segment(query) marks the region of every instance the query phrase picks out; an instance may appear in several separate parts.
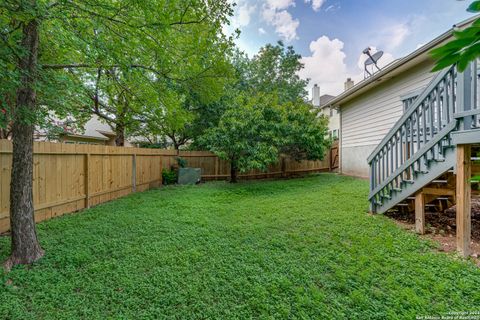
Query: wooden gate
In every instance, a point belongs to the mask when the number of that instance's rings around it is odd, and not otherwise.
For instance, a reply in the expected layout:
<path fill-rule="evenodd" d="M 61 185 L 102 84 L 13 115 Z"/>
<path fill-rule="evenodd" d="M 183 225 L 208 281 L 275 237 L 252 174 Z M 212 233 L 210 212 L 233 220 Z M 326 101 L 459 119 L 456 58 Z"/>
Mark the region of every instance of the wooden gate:
<path fill-rule="evenodd" d="M 332 171 L 339 168 L 339 144 L 337 139 L 333 144 L 330 150 L 330 158 L 329 156 L 330 162 L 330 171 Z"/>

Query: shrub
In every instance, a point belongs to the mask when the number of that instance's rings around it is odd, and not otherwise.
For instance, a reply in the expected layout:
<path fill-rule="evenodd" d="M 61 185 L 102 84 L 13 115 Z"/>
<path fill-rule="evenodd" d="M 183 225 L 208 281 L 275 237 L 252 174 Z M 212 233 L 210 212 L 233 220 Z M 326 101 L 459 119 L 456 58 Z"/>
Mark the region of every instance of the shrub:
<path fill-rule="evenodd" d="M 177 172 L 174 170 L 163 169 L 162 172 L 162 180 L 164 185 L 175 184 L 177 181 Z"/>

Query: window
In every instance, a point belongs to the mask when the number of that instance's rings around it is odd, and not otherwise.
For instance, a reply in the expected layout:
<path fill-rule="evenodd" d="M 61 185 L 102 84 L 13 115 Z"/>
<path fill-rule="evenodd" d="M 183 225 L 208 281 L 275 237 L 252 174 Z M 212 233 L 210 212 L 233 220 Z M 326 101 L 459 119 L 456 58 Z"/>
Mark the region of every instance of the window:
<path fill-rule="evenodd" d="M 329 137 L 335 140 L 338 139 L 339 130 L 337 129 L 333 129 L 335 130 L 330 130 L 329 133 Z"/>

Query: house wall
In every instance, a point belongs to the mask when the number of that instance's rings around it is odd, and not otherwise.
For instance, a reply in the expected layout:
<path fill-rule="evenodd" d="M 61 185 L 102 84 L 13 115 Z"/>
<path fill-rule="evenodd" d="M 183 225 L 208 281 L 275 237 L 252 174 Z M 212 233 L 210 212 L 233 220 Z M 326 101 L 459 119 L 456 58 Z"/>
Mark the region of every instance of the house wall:
<path fill-rule="evenodd" d="M 380 84 L 356 98 L 341 105 L 341 172 L 348 175 L 363 177 L 368 177 L 369 169 L 367 158 L 393 126 L 403 113 L 402 96 L 426 87 L 435 75 L 429 71 L 433 68 L 433 62 L 424 62 L 392 78 L 384 80 Z"/>
<path fill-rule="evenodd" d="M 333 109 L 331 114 L 330 107 L 327 106 L 322 108 L 321 113 L 329 118 L 329 121 L 328 130 L 331 135 L 335 129 L 337 133 L 337 139 L 338 137 L 340 126 L 340 115 L 339 110 L 338 110 L 334 108 Z"/>

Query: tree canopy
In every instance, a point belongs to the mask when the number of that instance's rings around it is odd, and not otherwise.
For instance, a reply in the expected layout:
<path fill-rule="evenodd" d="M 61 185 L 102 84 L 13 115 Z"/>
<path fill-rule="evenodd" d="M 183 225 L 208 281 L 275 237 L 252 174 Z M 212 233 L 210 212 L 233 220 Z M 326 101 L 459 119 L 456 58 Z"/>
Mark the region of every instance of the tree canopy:
<path fill-rule="evenodd" d="M 221 31 L 232 14 L 232 5 L 226 0 L 169 1 L 165 0 L 88 0 L 23 0 L 17 1 L 5 0 L 0 3 L 0 76 L 1 136 L 10 136 L 13 141 L 12 181 L 10 193 L 10 215 L 12 238 L 12 253 L 6 264 L 7 268 L 19 263 L 31 263 L 44 255 L 36 236 L 33 206 L 33 135 L 35 127 L 51 123 L 49 116 L 64 117 L 68 114 L 79 121 L 94 113 L 114 126 L 121 145 L 125 132 L 148 120 L 149 114 L 164 115 L 179 105 L 178 92 L 187 87 L 205 98 L 221 89 L 228 65 L 228 53 L 233 46 L 232 39 Z"/>
<path fill-rule="evenodd" d="M 226 110 L 219 119 L 218 125 L 211 128 L 200 138 L 199 145 L 217 154 L 220 158 L 228 160 L 231 165 L 231 181 L 236 182 L 238 172 L 245 172 L 252 169 L 266 170 L 268 166 L 278 161 L 280 154 L 291 156 L 294 160 L 318 160 L 323 158 L 330 142 L 327 136 L 328 119 L 323 116 L 318 116 L 318 111 L 305 101 L 306 94 L 305 87 L 308 81 L 300 79 L 297 74 L 303 67 L 300 61 L 300 55 L 296 54 L 292 47 L 286 48 L 280 41 L 276 46 L 268 45 L 260 49 L 259 53 L 250 59 L 238 51 L 233 60 L 236 81 L 232 83 L 221 100 Z"/>

